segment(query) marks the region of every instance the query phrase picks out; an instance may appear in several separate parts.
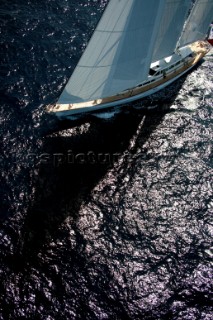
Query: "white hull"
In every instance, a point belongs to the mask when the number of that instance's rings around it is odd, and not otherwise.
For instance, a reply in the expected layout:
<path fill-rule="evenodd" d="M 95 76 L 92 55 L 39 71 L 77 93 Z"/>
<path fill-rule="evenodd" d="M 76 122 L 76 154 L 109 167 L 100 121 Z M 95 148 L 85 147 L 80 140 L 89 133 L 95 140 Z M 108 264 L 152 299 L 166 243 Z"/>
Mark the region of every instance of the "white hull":
<path fill-rule="evenodd" d="M 71 116 L 84 113 L 90 113 L 95 111 L 117 106 L 126 104 L 131 102 L 136 101 L 151 95 L 159 91 L 160 91 L 174 82 L 194 67 L 195 66 L 192 66 L 179 75 L 168 81 L 163 84 L 156 87 L 143 93 L 127 98 L 125 98 L 116 102 L 111 102 L 99 105 L 89 107 L 85 108 L 81 108 L 72 110 L 63 111 L 55 112 L 55 114 L 58 118 L 62 119 Z"/>
<path fill-rule="evenodd" d="M 102 110 L 107 108 L 114 107 L 135 101 L 144 98 L 153 94 L 163 89 L 178 79 L 185 74 L 195 66 L 202 58 L 208 51 L 205 43 L 198 42 L 192 47 L 190 47 L 190 54 L 188 51 L 189 47 L 182 52 L 182 56 L 180 55 L 179 61 L 175 59 L 175 63 L 166 65 L 168 66 L 165 69 L 165 61 L 160 62 L 164 64 L 164 68 L 157 69 L 158 73 L 162 75 L 158 76 L 154 76 L 149 78 L 150 80 L 144 84 L 143 83 L 137 87 L 125 91 L 115 96 L 98 100 L 86 102 L 85 103 L 60 105 L 60 104 L 53 106 L 48 106 L 48 112 L 53 113 L 60 119 L 69 118 L 70 116 L 93 112 L 98 110 Z M 189 54 L 184 54 L 186 50 Z M 165 75 L 165 70 L 167 71 Z M 178 66 L 174 67 L 178 64 Z"/>

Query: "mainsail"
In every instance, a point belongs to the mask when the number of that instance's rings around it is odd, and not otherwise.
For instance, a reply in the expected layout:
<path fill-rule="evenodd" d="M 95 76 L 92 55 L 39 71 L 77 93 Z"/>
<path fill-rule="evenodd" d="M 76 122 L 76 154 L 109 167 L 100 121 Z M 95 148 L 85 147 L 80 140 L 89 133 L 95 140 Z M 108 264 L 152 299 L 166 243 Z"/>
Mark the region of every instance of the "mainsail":
<path fill-rule="evenodd" d="M 157 61 L 161 59 L 169 56 L 173 54 L 184 25 L 187 15 L 191 6 L 191 0 L 166 0 L 163 17 L 159 26 L 159 30 L 157 36 L 152 61 Z"/>
<path fill-rule="evenodd" d="M 179 41 L 178 46 L 181 47 L 193 42 L 200 40 L 205 39 L 206 33 L 207 35 L 208 28 L 212 20 L 213 12 L 213 0 L 196 0 L 196 1 L 189 17 L 185 25 L 183 32 Z"/>
<path fill-rule="evenodd" d="M 162 17 L 165 4 L 165 0 L 110 0 L 98 25 L 86 49 L 58 101 L 59 104 L 83 102 L 111 96 L 124 90 L 135 86 L 147 78 L 154 48 L 158 28 Z"/>

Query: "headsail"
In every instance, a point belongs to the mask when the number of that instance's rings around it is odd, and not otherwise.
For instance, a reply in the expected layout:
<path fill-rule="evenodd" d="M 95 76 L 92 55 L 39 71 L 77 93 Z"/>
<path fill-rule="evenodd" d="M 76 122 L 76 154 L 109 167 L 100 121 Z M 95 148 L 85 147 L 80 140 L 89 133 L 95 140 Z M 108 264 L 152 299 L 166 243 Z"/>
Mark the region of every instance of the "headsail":
<path fill-rule="evenodd" d="M 179 47 L 182 47 L 188 44 L 196 41 L 205 39 L 208 29 L 209 26 L 212 20 L 213 14 L 213 0 L 196 0 L 196 1 L 189 17 L 186 23 L 182 34 L 178 44 Z"/>
<path fill-rule="evenodd" d="M 110 0 L 108 5 L 86 49 L 58 101 L 59 104 L 74 103 L 97 99 L 111 96 L 124 90 L 135 86 L 147 78 L 151 61 L 158 28 L 163 12 L 165 0 Z"/>
<path fill-rule="evenodd" d="M 188 13 L 191 6 L 191 0 L 166 0 L 164 12 L 159 28 L 154 50 L 153 57 L 152 61 L 157 61 L 165 57 L 169 56 L 173 54 L 177 44 L 179 38 L 183 28 L 184 23 L 186 19 Z"/>

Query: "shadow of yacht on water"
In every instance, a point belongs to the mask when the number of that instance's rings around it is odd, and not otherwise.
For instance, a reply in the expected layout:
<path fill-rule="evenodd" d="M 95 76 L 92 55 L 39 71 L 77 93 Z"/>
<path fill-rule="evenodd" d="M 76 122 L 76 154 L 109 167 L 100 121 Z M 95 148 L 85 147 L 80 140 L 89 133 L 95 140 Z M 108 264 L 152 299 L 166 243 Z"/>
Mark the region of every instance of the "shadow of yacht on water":
<path fill-rule="evenodd" d="M 162 121 L 166 113 L 171 112 L 170 108 L 176 97 L 174 90 L 177 94 L 182 85 L 184 79 L 182 78 L 176 83 L 174 87 L 170 86 L 163 93 L 164 97 L 155 109 L 147 110 L 148 109 L 132 110 L 129 113 L 131 106 L 114 116 L 115 117 L 106 121 L 90 115 L 85 116 L 82 120 L 84 124 L 80 127 L 81 119 L 76 122 L 69 121 L 55 122 L 56 126 L 49 128 L 50 134 L 44 138 L 41 154 L 37 157 L 37 165 L 38 175 L 35 185 L 35 190 L 34 201 L 27 214 L 20 238 L 20 242 L 17 254 L 22 258 L 22 265 L 26 263 L 30 264 L 36 261 L 38 253 L 54 238 L 58 236 L 59 228 L 67 217 L 71 217 L 75 231 L 79 238 L 78 243 L 84 246 L 84 240 L 76 224 L 79 210 L 82 204 L 89 201 L 91 192 L 123 153 L 129 149 L 130 142 L 134 138 L 140 141 L 140 149 L 152 133 Z M 157 105 L 157 101 L 152 98 L 145 101 L 145 107 L 152 105 Z M 130 152 L 134 153 L 134 147 Z"/>

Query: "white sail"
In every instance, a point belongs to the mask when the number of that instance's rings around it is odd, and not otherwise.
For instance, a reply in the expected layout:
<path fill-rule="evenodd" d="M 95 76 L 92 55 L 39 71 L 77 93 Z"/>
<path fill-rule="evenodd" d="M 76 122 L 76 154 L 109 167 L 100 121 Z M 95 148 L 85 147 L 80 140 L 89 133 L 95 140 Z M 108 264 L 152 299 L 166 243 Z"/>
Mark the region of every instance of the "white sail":
<path fill-rule="evenodd" d="M 98 25 L 86 49 L 58 101 L 59 104 L 83 102 L 111 96 L 124 90 L 135 86 L 142 81 L 147 78 L 151 61 L 158 28 L 163 12 L 165 0 L 110 0 Z"/>
<path fill-rule="evenodd" d="M 165 57 L 167 57 L 173 54 L 177 44 L 177 42 L 180 37 L 183 27 L 185 21 L 188 13 L 191 6 L 191 0 L 166 0 L 166 2 L 163 16 L 160 24 L 155 46 L 154 52 L 153 56 L 152 61 L 157 61 Z"/>
<path fill-rule="evenodd" d="M 195 3 L 188 20 L 185 26 L 178 45 L 181 47 L 198 40 L 202 40 L 205 39 L 208 29 L 213 17 L 213 0 L 197 0 Z"/>

